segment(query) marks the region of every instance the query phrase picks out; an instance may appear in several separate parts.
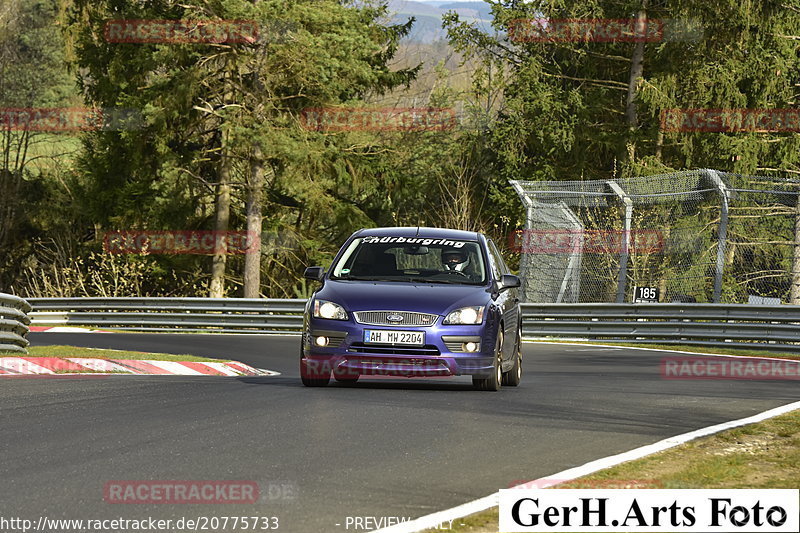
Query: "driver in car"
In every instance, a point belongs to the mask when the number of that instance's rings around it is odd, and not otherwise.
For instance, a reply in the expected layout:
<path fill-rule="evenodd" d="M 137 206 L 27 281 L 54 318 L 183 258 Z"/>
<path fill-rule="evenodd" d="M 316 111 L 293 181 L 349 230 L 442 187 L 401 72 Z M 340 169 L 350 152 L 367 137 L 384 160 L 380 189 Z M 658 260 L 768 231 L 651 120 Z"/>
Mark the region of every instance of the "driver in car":
<path fill-rule="evenodd" d="M 450 250 L 442 250 L 442 261 L 446 270 L 462 272 L 469 262 L 467 253 L 464 251 L 456 249 Z"/>

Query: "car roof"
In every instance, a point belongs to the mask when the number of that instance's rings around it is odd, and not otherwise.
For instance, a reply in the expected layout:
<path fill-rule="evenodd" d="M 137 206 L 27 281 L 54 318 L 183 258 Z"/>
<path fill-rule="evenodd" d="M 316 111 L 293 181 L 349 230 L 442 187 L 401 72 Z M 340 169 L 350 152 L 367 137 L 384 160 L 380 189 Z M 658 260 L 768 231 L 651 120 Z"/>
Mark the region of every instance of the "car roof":
<path fill-rule="evenodd" d="M 418 237 L 422 238 L 439 239 L 443 238 L 461 240 L 479 240 L 479 233 L 475 232 L 453 229 L 441 228 L 415 227 L 398 227 L 366 228 L 358 231 L 353 236 L 361 236 L 365 235 L 382 237 L 387 236 Z"/>

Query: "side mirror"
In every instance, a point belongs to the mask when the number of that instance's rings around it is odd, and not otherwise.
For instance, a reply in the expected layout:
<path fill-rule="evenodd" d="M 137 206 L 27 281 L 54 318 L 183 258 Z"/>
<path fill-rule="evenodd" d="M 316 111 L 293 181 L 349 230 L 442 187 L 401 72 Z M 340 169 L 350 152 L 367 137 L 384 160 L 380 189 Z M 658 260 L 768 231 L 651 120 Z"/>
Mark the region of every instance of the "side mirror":
<path fill-rule="evenodd" d="M 304 278 L 307 279 L 317 281 L 322 281 L 324 276 L 325 272 L 324 268 L 319 266 L 307 267 L 304 273 Z"/>
<path fill-rule="evenodd" d="M 500 288 L 501 290 L 513 288 L 517 288 L 521 286 L 521 281 L 518 276 L 510 274 L 504 274 L 501 279 Z"/>

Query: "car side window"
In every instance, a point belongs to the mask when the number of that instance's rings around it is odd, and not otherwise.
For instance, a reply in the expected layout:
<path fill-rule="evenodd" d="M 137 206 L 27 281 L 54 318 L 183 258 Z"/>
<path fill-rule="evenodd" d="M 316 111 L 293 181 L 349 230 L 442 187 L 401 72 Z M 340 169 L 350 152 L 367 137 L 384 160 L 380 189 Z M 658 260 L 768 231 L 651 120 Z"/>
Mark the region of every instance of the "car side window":
<path fill-rule="evenodd" d="M 506 264 L 499 250 L 494 242 L 490 240 L 489 242 L 493 255 L 496 259 L 498 263 L 498 267 L 502 274 L 509 274 L 510 270 Z"/>
<path fill-rule="evenodd" d="M 500 280 L 502 276 L 502 260 L 497 254 L 494 244 L 491 240 L 487 239 L 487 248 L 489 252 L 489 260 L 493 275 L 494 280 Z"/>

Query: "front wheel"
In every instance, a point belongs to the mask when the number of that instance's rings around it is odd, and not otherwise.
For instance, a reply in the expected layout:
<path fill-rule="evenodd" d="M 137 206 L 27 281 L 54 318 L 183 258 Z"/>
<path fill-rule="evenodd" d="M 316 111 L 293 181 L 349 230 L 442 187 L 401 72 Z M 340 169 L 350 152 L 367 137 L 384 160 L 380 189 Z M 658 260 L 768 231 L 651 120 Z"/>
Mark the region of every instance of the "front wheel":
<path fill-rule="evenodd" d="M 515 344 L 514 359 L 514 364 L 508 372 L 503 373 L 503 379 L 502 384 L 505 386 L 511 386 L 515 387 L 519 385 L 521 381 L 522 371 L 521 333 L 521 328 L 519 328 L 517 334 L 517 339 Z"/>
<path fill-rule="evenodd" d="M 488 378 L 477 378 L 473 377 L 473 387 L 478 390 L 491 391 L 499 391 L 503 380 L 503 375 L 501 363 L 503 340 L 502 323 L 499 327 L 495 349 L 493 369 L 492 376 Z"/>
<path fill-rule="evenodd" d="M 305 359 L 301 359 L 300 366 L 301 380 L 304 386 L 311 387 L 324 387 L 328 385 L 331 377 L 331 372 L 329 368 L 325 371 L 321 371 L 317 366 L 318 361 L 310 361 L 314 364 L 310 364 Z"/>

